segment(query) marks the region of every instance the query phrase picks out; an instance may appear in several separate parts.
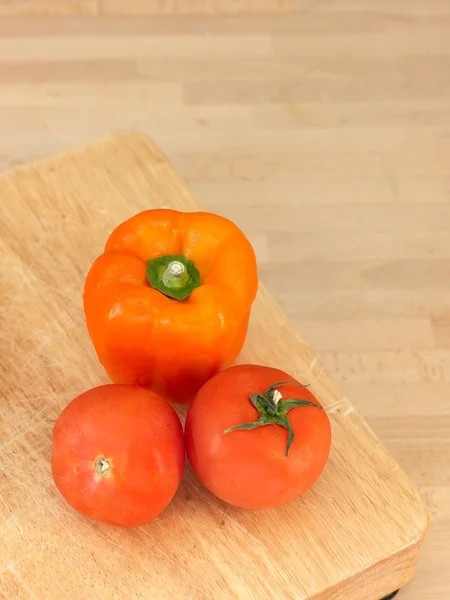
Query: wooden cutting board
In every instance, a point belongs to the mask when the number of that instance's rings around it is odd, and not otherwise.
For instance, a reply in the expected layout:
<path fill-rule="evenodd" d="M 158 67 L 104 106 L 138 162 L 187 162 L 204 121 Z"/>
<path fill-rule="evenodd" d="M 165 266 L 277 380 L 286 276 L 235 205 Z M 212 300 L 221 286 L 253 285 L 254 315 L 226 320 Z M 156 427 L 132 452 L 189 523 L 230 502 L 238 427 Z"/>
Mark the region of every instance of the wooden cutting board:
<path fill-rule="evenodd" d="M 119 134 L 0 176 L 1 217 L 0 232 L 1 267 L 0 460 L 0 597 L 12 600 L 102 599 L 203 600 L 207 599 L 274 600 L 378 600 L 404 585 L 414 573 L 429 516 L 415 488 L 332 380 L 313 351 L 298 338 L 272 297 L 261 285 L 241 361 L 278 366 L 308 384 L 330 414 L 333 430 L 333 445 L 329 463 L 321 479 L 302 498 L 280 509 L 258 512 L 236 509 L 216 499 L 195 479 L 188 465 L 180 490 L 167 510 L 149 525 L 127 531 L 90 522 L 74 512 L 56 491 L 50 470 L 51 434 L 56 417 L 71 399 L 88 388 L 109 381 L 98 362 L 85 328 L 82 307 L 82 288 L 86 272 L 102 248 L 109 233 L 117 224 L 139 211 L 153 207 L 168 206 L 187 211 L 199 209 L 198 202 L 158 148 L 148 138 L 132 132 Z"/>

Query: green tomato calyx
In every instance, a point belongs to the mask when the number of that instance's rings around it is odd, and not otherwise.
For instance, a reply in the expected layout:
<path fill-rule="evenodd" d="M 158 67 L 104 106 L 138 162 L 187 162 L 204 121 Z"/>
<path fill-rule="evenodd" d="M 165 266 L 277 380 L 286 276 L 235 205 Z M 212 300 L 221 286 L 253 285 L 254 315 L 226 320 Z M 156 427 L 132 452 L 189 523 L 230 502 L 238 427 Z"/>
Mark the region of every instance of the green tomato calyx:
<path fill-rule="evenodd" d="M 297 382 L 278 382 L 273 384 L 266 390 L 264 394 L 258 393 L 249 396 L 252 403 L 259 413 L 259 419 L 256 421 L 240 424 L 227 429 L 222 433 L 227 434 L 231 432 L 240 430 L 245 431 L 268 425 L 279 425 L 283 427 L 287 430 L 288 434 L 286 449 L 286 458 L 294 440 L 294 433 L 288 417 L 288 412 L 294 408 L 304 406 L 310 406 L 321 409 L 323 408 L 321 405 L 305 399 L 283 399 L 281 392 L 276 388 L 286 385 L 298 385 L 302 387 L 309 387 Z"/>

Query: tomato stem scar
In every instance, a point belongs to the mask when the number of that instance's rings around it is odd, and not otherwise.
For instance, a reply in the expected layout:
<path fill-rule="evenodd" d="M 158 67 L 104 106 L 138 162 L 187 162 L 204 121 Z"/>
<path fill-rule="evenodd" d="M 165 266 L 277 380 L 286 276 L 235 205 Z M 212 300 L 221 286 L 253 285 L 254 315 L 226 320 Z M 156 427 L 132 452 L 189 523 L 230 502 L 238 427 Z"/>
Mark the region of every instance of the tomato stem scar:
<path fill-rule="evenodd" d="M 109 474 L 110 468 L 110 463 L 107 459 L 103 457 L 98 457 L 94 463 L 94 467 L 98 475 L 104 476 Z"/>

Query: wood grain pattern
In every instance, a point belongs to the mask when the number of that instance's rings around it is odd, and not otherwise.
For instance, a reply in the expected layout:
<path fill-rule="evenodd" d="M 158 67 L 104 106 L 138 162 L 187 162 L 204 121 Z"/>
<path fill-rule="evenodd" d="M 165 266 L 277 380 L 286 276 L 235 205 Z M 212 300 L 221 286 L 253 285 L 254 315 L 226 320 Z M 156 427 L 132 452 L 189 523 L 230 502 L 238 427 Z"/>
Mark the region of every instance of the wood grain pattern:
<path fill-rule="evenodd" d="M 450 220 L 450 97 L 449 78 L 450 2 L 446 0 L 66 0 L 0 0 L 0 170 L 8 168 L 115 131 L 132 128 L 151 135 L 162 146 L 206 208 L 229 216 L 245 229 L 257 250 L 261 277 L 296 329 L 311 345 L 376 433 L 423 493 L 430 508 L 431 522 L 416 575 L 402 595 L 409 600 L 448 600 L 450 571 L 447 567 L 450 535 L 450 438 L 448 428 L 450 381 Z M 0 561 L 0 591 L 9 586 L 9 598 L 28 598 L 25 585 Z M 80 388 L 69 382 L 58 386 L 61 404 Z M 18 290 L 22 279 L 15 270 L 1 273 Z M 30 273 L 18 297 L 27 303 Z M 0 496 L 7 491 L 0 457 Z M 7 311 L 12 297 L 0 297 L 1 312 Z M 70 335 L 53 333 L 46 323 L 42 335 Z M 298 274 L 288 286 L 284 274 Z M 66 281 L 67 289 L 76 295 L 76 286 Z M 14 307 L 9 318 L 19 319 Z"/>
<path fill-rule="evenodd" d="M 317 356 L 296 335 L 279 307 L 262 285 L 253 310 L 248 339 L 239 361 L 280 366 L 310 386 L 332 418 L 333 448 L 325 474 L 309 493 L 282 509 L 253 513 L 233 508 L 212 497 L 187 468 L 180 491 L 168 509 L 148 526 L 129 531 L 93 524 L 73 513 L 57 494 L 51 479 L 49 460 L 52 424 L 68 400 L 80 391 L 106 381 L 84 328 L 81 300 L 83 277 L 115 225 L 140 210 L 167 205 L 182 210 L 198 210 L 199 204 L 156 146 L 143 135 L 124 133 L 5 175 L 0 182 L 1 196 L 8 199 L 8 209 L 2 211 L 1 271 L 10 275 L 1 290 L 6 308 L 2 316 L 3 357 L 2 469 L 4 476 L 1 511 L 2 561 L 32 597 L 58 598 L 62 579 L 54 579 L 55 570 L 64 569 L 63 581 L 69 596 L 79 589 L 94 599 L 122 597 L 194 598 L 287 598 L 326 600 L 380 598 L 407 582 L 414 572 L 429 518 L 418 493 L 325 370 Z M 18 595 L 8 583 L 5 596 Z M 86 552 L 95 558 L 86 564 Z"/>
<path fill-rule="evenodd" d="M 2 0 L 0 3 L 0 16 L 32 15 L 39 16 L 71 16 L 88 15 L 92 16 L 98 13 L 99 6 L 97 0 Z"/>

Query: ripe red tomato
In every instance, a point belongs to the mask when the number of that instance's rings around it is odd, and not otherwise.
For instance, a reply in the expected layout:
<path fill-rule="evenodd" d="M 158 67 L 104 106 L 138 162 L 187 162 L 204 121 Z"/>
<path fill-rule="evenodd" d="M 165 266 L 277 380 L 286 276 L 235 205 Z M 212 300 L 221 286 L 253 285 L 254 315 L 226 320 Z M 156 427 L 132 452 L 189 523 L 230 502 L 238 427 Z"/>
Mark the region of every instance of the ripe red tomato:
<path fill-rule="evenodd" d="M 194 472 L 209 490 L 224 501 L 242 508 L 255 509 L 271 508 L 287 503 L 309 488 L 322 473 L 329 455 L 331 440 L 331 428 L 327 414 L 310 391 L 285 372 L 268 367 L 253 365 L 240 365 L 224 370 L 212 378 L 199 390 L 188 412 L 185 429 L 186 451 Z"/>
<path fill-rule="evenodd" d="M 94 388 L 80 395 L 68 405 L 57 420 L 53 434 L 52 465 L 53 476 L 58 489 L 69 504 L 80 513 L 97 521 L 123 527 L 132 527 L 147 523 L 165 509 L 175 494 L 182 478 L 185 457 L 182 426 L 176 412 L 163 398 L 148 390 L 131 385 L 110 384 Z"/>

